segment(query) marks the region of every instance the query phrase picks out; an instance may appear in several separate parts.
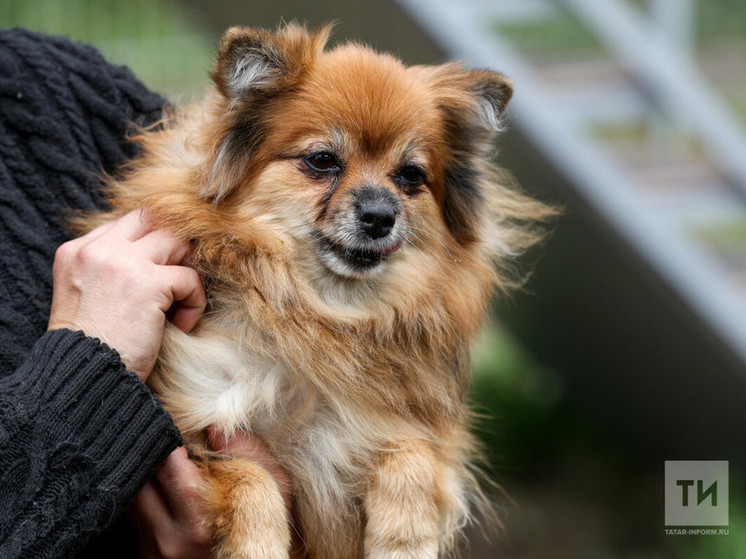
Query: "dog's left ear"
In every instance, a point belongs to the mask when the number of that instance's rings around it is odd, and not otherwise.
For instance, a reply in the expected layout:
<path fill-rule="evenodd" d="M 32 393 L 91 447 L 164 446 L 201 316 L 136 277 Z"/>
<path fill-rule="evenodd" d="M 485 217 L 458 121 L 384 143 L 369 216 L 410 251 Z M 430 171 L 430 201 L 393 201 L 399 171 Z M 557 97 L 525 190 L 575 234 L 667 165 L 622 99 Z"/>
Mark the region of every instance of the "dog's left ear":
<path fill-rule="evenodd" d="M 220 44 L 212 77 L 218 90 L 225 102 L 225 114 L 224 125 L 209 163 L 209 175 L 202 192 L 203 198 L 219 201 L 227 196 L 243 180 L 251 155 L 262 140 L 266 129 L 267 105 L 284 93 L 292 90 L 303 77 L 318 55 L 322 51 L 331 31 L 331 25 L 312 33 L 297 24 L 288 24 L 274 33 L 262 29 L 242 27 L 233 27 L 226 32 Z"/>
<path fill-rule="evenodd" d="M 483 200 L 482 185 L 482 160 L 489 156 L 492 137 L 502 129 L 502 119 L 513 92 L 512 81 L 503 74 L 487 70 L 467 70 L 459 65 L 451 64 L 435 68 L 430 83 L 443 118 L 446 141 L 449 147 L 449 156 L 445 166 L 444 180 L 443 213 L 445 222 L 454 238 L 461 243 L 467 243 L 477 238 L 476 232 Z"/>

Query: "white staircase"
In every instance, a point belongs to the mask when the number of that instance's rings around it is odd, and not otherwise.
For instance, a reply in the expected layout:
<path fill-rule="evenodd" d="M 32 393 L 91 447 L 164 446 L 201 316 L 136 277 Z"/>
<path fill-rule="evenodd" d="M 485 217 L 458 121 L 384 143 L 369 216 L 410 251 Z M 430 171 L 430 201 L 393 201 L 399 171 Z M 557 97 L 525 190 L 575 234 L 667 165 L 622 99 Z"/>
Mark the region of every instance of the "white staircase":
<path fill-rule="evenodd" d="M 704 80 L 681 37 L 667 31 L 648 13 L 624 0 L 397 0 L 450 55 L 474 66 L 498 69 L 513 77 L 517 90 L 511 105 L 512 125 L 520 129 L 586 201 L 646 263 L 746 364 L 746 136 L 739 119 Z M 532 48 L 523 43 L 520 30 L 542 29 L 546 22 L 560 19 L 577 28 L 579 49 Z M 672 17 L 686 12 L 689 3 L 683 0 L 657 1 L 658 10 Z M 721 230 L 735 228 L 735 238 Z"/>

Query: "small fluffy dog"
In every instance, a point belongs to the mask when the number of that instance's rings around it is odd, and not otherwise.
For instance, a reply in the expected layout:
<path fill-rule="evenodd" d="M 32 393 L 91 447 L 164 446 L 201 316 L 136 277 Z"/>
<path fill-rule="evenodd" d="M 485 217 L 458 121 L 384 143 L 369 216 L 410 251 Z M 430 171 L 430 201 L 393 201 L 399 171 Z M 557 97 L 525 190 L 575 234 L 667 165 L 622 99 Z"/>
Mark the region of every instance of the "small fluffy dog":
<path fill-rule="evenodd" d="M 144 206 L 159 227 L 170 229 L 194 245 L 193 263 L 205 280 L 210 307 L 192 334 L 168 327 L 151 386 L 173 417 L 195 457 L 204 465 L 209 509 L 218 537 L 217 558 L 288 558 L 292 530 L 299 531 L 306 556 L 325 559 L 368 558 L 434 558 L 449 551 L 481 492 L 471 466 L 477 447 L 469 429 L 465 397 L 469 374 L 469 341 L 478 331 L 493 289 L 511 286 L 505 264 L 539 238 L 535 224 L 552 212 L 509 188 L 489 159 L 490 144 L 513 90 L 509 79 L 498 73 L 456 65 L 405 67 L 399 60 L 353 43 L 325 51 L 329 27 L 312 33 L 292 23 L 275 32 L 234 27 L 223 36 L 212 77 L 216 86 L 204 101 L 168 116 L 160 128 L 141 132 L 142 155 L 108 186 L 112 211 L 87 218 L 87 228 Z M 272 476 L 257 464 L 208 453 L 204 430 L 214 424 L 227 433 L 248 428 L 265 440 L 293 481 L 294 517 L 292 521 Z"/>

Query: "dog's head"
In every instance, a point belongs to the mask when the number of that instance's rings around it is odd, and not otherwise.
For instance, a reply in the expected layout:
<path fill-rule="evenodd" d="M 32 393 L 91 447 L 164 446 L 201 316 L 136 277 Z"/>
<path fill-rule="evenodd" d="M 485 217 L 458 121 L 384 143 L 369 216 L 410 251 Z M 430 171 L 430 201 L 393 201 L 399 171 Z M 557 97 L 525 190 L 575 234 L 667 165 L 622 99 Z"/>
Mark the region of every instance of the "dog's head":
<path fill-rule="evenodd" d="M 313 33 L 291 24 L 274 33 L 250 28 L 231 28 L 222 39 L 213 76 L 217 89 L 214 113 L 219 124 L 209 138 L 210 152 L 201 198 L 217 205 L 227 204 L 238 209 L 235 218 L 250 220 L 290 235 L 295 243 L 303 246 L 298 259 L 313 258 L 306 268 L 322 268 L 330 277 L 356 280 L 378 278 L 396 266 L 433 267 L 432 260 L 452 263 L 481 243 L 505 244 L 505 239 L 485 239 L 488 208 L 494 198 L 488 190 L 495 187 L 487 150 L 513 91 L 510 79 L 489 70 L 468 70 L 457 64 L 407 67 L 398 60 L 354 43 L 324 51 L 329 28 Z M 510 221 L 519 214 L 517 198 L 506 197 L 505 217 Z"/>

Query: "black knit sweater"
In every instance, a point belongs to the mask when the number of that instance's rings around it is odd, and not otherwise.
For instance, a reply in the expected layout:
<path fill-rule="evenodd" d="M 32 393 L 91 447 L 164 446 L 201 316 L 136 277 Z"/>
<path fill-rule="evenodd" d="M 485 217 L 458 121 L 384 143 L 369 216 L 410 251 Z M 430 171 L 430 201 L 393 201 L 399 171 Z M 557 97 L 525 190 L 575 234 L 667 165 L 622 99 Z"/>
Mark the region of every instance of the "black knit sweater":
<path fill-rule="evenodd" d="M 45 333 L 51 299 L 51 271 L 55 249 L 69 237 L 64 224 L 66 210 L 101 207 L 98 177 L 102 171 L 112 172 L 137 149 L 124 139 L 131 122 L 149 123 L 158 118 L 164 100 L 146 90 L 127 69 L 107 64 L 93 48 L 20 30 L 0 31 L 0 558 L 68 557 L 78 553 L 90 537 L 105 530 L 120 514 L 155 469 L 180 442 L 180 436 L 168 415 L 136 376 L 126 371 L 116 351 L 81 333 L 64 330 Z"/>

